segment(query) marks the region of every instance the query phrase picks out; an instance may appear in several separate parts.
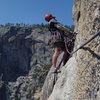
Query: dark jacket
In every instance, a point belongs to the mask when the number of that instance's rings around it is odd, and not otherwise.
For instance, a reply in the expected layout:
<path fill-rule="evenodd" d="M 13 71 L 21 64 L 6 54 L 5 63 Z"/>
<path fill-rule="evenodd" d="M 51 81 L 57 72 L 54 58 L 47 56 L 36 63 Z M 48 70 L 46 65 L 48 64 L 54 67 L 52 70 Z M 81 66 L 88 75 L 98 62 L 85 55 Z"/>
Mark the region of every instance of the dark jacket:
<path fill-rule="evenodd" d="M 63 40 L 64 31 L 61 30 L 56 27 L 59 23 L 58 23 L 56 19 L 55 20 L 54 18 L 50 20 L 49 23 L 49 31 L 51 32 L 52 36 L 51 42 L 52 42 L 54 47 L 57 47 L 64 48 L 64 38 Z"/>

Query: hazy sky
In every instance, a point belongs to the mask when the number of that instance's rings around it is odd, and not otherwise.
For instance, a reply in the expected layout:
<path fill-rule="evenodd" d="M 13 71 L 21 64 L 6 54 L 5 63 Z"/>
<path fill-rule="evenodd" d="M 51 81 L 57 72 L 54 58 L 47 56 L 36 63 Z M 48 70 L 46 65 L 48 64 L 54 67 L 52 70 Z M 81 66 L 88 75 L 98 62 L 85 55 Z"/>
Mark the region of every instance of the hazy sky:
<path fill-rule="evenodd" d="M 34 24 L 39 24 L 44 23 L 44 24 L 48 23 L 44 20 L 44 16 L 46 13 L 50 13 L 56 16 L 57 20 L 61 23 L 65 25 L 69 25 L 69 26 L 73 24 L 72 13 L 73 0 L 0 0 L 0 24 L 4 24 L 9 22 L 12 23 L 17 23 Z"/>

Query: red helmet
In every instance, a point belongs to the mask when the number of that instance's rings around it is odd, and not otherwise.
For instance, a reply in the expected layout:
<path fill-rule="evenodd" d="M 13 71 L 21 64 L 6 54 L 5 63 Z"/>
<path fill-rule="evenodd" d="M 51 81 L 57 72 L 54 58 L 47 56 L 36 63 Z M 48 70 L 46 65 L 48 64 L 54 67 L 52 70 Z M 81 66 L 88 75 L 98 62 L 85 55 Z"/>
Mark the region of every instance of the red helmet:
<path fill-rule="evenodd" d="M 46 14 L 44 17 L 46 21 L 51 21 L 49 20 L 56 17 L 51 14 Z"/>

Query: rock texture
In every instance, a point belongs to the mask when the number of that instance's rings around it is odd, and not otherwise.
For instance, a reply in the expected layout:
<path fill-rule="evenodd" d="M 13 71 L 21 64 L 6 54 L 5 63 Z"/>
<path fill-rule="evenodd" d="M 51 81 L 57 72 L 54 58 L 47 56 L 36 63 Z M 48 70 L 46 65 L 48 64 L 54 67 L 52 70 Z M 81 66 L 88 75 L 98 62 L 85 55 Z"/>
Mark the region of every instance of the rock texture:
<path fill-rule="evenodd" d="M 58 74 L 58 80 L 57 80 L 51 93 L 48 94 L 49 90 L 42 92 L 42 95 L 41 100 L 100 100 L 100 36 L 97 37 L 89 43 L 83 48 L 78 51 L 70 58 L 66 65 L 62 67 L 61 72 L 62 73 Z M 73 12 L 73 16 L 75 27 L 75 31 L 78 33 L 76 39 L 74 51 L 77 48 L 88 39 L 92 37 L 97 31 L 100 31 L 100 0 L 74 0 Z M 45 87 L 47 83 L 49 85 L 51 81 L 50 81 L 46 79 L 43 89 L 43 90 L 48 89 Z M 48 75 L 50 75 L 49 73 Z"/>
<path fill-rule="evenodd" d="M 5 27 L 0 27 L 0 100 L 36 100 L 40 98 L 35 99 L 35 95 L 34 97 L 36 91 L 40 91 L 41 88 L 48 71 L 51 63 L 51 60 L 52 48 L 50 48 L 47 44 L 50 37 L 50 33 L 47 29 L 46 27 L 39 26 L 27 27 L 3 26 Z"/>

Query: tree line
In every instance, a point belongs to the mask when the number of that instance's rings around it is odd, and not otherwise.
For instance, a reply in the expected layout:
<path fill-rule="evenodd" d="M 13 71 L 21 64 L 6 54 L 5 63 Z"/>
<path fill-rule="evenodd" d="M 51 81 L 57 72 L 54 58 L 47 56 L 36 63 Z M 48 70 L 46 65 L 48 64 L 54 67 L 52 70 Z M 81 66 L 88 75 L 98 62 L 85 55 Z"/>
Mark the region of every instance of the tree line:
<path fill-rule="evenodd" d="M 33 25 L 22 23 L 17 23 L 13 24 L 15 23 L 8 23 L 10 22 L 6 23 L 3 25 L 4 24 L 0 24 L 0 27 L 9 26 L 24 27 L 31 27 L 38 28 L 36 27 L 41 28 L 47 28 L 48 26 L 48 24 L 42 24 L 44 23 L 38 24 L 31 24 Z M 74 30 L 74 25 L 69 26 L 65 25 L 67 27 L 73 30 Z"/>

